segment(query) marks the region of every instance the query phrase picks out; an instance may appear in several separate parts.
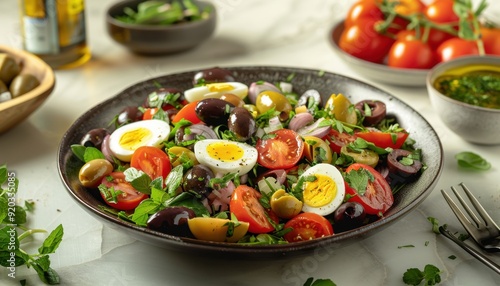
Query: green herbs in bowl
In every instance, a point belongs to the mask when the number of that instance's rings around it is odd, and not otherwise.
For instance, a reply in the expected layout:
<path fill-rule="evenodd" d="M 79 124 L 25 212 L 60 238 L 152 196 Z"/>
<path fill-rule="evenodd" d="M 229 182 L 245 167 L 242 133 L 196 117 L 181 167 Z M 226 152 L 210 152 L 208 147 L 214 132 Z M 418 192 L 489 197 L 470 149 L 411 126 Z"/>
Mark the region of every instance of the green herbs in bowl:
<path fill-rule="evenodd" d="M 131 7 L 125 7 L 123 10 L 124 15 L 115 16 L 115 18 L 125 23 L 147 25 L 171 25 L 186 22 L 195 21 L 208 18 L 210 14 L 210 7 L 201 8 L 191 0 L 173 1 L 162 1 L 153 0 L 140 3 L 137 6 L 137 10 L 135 10 Z"/>

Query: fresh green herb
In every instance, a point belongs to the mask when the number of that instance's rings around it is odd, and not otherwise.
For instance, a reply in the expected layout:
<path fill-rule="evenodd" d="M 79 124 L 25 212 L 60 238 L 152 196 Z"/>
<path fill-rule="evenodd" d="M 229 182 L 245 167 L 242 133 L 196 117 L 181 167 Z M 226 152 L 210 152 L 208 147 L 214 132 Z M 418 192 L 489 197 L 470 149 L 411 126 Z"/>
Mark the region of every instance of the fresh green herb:
<path fill-rule="evenodd" d="M 429 241 L 425 241 L 424 245 L 427 246 L 429 245 Z"/>
<path fill-rule="evenodd" d="M 357 170 L 352 170 L 348 173 L 345 174 L 345 179 L 349 186 L 353 188 L 359 195 L 364 195 L 364 192 L 365 194 L 368 183 L 369 182 L 373 182 L 375 179 L 372 173 L 371 174 L 368 170 L 361 168 Z"/>
<path fill-rule="evenodd" d="M 439 223 L 438 219 L 437 219 L 433 217 L 427 217 L 428 221 L 432 224 L 432 231 L 437 234 L 440 234 L 439 227 Z"/>
<path fill-rule="evenodd" d="M 468 152 L 464 151 L 459 153 L 455 155 L 455 159 L 456 159 L 459 166 L 464 168 L 478 170 L 487 170 L 491 168 L 491 164 L 485 159 L 483 158 L 479 155 L 472 152 Z"/>
<path fill-rule="evenodd" d="M 389 154 L 393 150 L 390 148 L 385 149 L 377 146 L 371 142 L 369 142 L 363 139 L 358 137 L 355 141 L 348 144 L 347 147 L 350 150 L 359 153 L 366 149 L 371 150 L 375 152 L 379 155 Z"/>
<path fill-rule="evenodd" d="M 36 253 L 31 254 L 21 248 L 21 242 L 25 239 L 37 233 L 45 233 L 48 231 L 41 229 L 30 229 L 27 225 L 27 217 L 26 210 L 32 211 L 34 207 L 33 203 L 25 204 L 26 209 L 16 204 L 15 196 L 17 194 L 19 183 L 15 173 L 8 170 L 6 165 L 0 165 L 0 265 L 6 268 L 10 271 L 7 275 L 15 279 L 15 273 L 9 270 L 24 265 L 35 270 L 39 276 L 40 280 L 46 284 L 53 285 L 60 283 L 60 278 L 56 271 L 50 267 L 50 263 L 49 254 L 54 253 L 61 243 L 64 231 L 62 225 L 58 225 L 45 239 Z M 21 285 L 27 282 L 24 280 L 20 280 Z"/>
<path fill-rule="evenodd" d="M 71 144 L 71 149 L 74 155 L 81 160 L 81 161 L 86 163 L 95 159 L 105 159 L 105 157 L 102 152 L 98 149 L 94 147 L 88 147 L 81 145 L 77 144 L 73 144 L 72 146 Z"/>
<path fill-rule="evenodd" d="M 416 246 L 412 245 L 404 245 L 402 246 L 398 246 L 398 249 L 405 248 L 413 248 Z"/>
<path fill-rule="evenodd" d="M 311 277 L 307 279 L 303 286 L 336 286 L 336 285 L 332 280 L 328 279 L 319 279 L 313 280 L 315 279 Z"/>
<path fill-rule="evenodd" d="M 449 259 L 454 260 L 457 258 L 455 255 L 452 255 L 448 256 Z"/>
<path fill-rule="evenodd" d="M 151 186 L 150 186 L 152 181 L 150 177 L 145 173 L 144 172 L 133 167 L 130 167 L 124 171 L 125 179 L 128 182 L 138 191 L 142 193 L 150 195 L 151 191 Z"/>
<path fill-rule="evenodd" d="M 403 276 L 403 282 L 407 285 L 412 285 L 416 286 L 421 284 L 424 280 L 424 285 L 436 285 L 442 281 L 440 275 L 441 271 L 435 265 L 427 264 L 423 270 L 416 268 L 411 268 L 406 271 Z"/>
<path fill-rule="evenodd" d="M 106 201 L 110 203 L 118 203 L 118 196 L 123 193 L 121 190 L 115 190 L 114 187 L 110 187 L 110 188 L 107 187 L 103 184 L 102 184 L 98 186 L 98 188 L 100 192 L 103 196 Z"/>

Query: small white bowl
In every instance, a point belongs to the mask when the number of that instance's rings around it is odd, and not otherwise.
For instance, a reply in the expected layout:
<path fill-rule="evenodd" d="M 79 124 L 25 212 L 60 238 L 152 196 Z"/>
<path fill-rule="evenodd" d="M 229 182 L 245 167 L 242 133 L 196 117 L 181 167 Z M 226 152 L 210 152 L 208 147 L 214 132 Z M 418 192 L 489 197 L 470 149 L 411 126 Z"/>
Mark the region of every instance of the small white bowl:
<path fill-rule="evenodd" d="M 495 56 L 487 55 L 485 56 L 466 56 L 436 65 L 429 73 L 426 80 L 427 89 L 432 104 L 436 112 L 448 128 L 465 140 L 475 144 L 493 145 L 500 144 L 500 109 L 495 109 L 480 107 L 458 101 L 447 96 L 438 91 L 433 85 L 434 81 L 445 72 L 451 69 L 463 66 L 476 65 L 488 65 L 500 69 L 500 56 Z"/>

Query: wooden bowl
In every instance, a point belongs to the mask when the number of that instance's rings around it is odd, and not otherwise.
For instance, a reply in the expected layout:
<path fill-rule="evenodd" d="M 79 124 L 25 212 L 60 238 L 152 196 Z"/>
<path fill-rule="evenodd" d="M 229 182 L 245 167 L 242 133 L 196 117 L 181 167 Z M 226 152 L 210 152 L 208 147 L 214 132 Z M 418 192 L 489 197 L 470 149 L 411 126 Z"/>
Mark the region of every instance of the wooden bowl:
<path fill-rule="evenodd" d="M 0 134 L 4 133 L 25 119 L 43 103 L 52 91 L 55 85 L 55 77 L 52 68 L 46 64 L 43 60 L 32 54 L 22 50 L 0 45 L 0 52 L 9 54 L 10 55 L 17 60 L 21 67 L 21 73 L 30 73 L 36 77 L 39 81 L 40 85 L 29 92 L 7 101 L 0 103 Z"/>

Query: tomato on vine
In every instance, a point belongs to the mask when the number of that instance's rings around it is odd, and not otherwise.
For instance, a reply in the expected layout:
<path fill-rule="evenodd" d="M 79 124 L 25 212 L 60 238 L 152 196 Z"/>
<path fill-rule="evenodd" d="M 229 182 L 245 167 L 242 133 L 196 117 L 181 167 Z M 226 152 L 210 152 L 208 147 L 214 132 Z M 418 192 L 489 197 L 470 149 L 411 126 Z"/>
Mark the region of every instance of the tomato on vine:
<path fill-rule="evenodd" d="M 428 69 L 433 67 L 436 63 L 436 57 L 435 53 L 429 44 L 425 43 L 421 40 L 414 38 L 408 38 L 406 39 L 400 39 L 395 42 L 392 46 L 389 52 L 388 57 L 388 65 L 392 67 L 402 68 L 421 69 Z"/>

